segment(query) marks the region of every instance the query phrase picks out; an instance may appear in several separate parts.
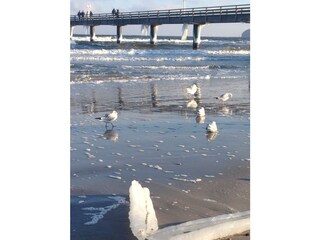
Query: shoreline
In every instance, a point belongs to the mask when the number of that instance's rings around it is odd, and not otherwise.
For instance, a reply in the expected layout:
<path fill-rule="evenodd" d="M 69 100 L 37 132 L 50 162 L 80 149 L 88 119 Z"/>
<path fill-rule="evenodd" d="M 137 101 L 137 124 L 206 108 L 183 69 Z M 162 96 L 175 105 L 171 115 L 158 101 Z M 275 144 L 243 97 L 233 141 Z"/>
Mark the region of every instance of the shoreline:
<path fill-rule="evenodd" d="M 149 188 L 158 221 L 159 228 L 201 218 L 212 217 L 224 214 L 250 210 L 250 157 L 249 152 L 250 144 L 250 122 L 249 115 L 239 115 L 235 114 L 221 115 L 208 111 L 204 123 L 198 123 L 193 112 L 189 110 L 188 115 L 175 112 L 148 112 L 133 110 L 122 110 L 113 130 L 106 130 L 102 122 L 94 120 L 102 113 L 80 114 L 71 114 L 71 131 L 71 239 L 75 240 L 88 239 L 96 240 L 103 239 L 136 239 L 131 232 L 128 216 L 129 208 L 129 188 L 132 180 L 138 180 L 143 187 Z M 83 208 L 97 209 L 101 207 L 105 213 L 100 220 L 91 225 L 85 225 L 90 219 L 88 213 Z M 206 136 L 205 124 L 213 119 L 217 122 L 219 132 L 215 139 L 209 140 Z M 112 204 L 107 202 L 114 196 L 124 197 L 126 201 L 115 208 L 108 210 Z M 251 239 L 244 234 L 231 239 Z M 78 195 L 86 198 L 77 199 Z"/>
<path fill-rule="evenodd" d="M 250 179 L 246 177 L 248 173 L 248 169 L 235 169 L 232 173 L 217 177 L 212 181 L 204 181 L 197 183 L 189 183 L 185 184 L 191 189 L 188 193 L 166 185 L 154 183 L 140 183 L 144 186 L 150 188 L 151 196 L 159 225 L 159 229 L 184 222 L 201 218 L 212 217 L 228 213 L 233 213 L 239 211 L 250 210 Z M 71 230 L 71 239 L 130 239 L 137 239 L 132 235 L 128 220 L 129 204 L 128 194 L 120 196 L 126 199 L 117 207 L 107 212 L 96 224 L 88 225 L 84 224 L 90 219 L 83 208 L 88 207 L 98 208 L 102 206 L 106 206 L 109 197 L 115 197 L 115 195 L 83 195 L 71 204 L 71 217 L 72 221 Z M 233 236 L 232 239 L 237 240 L 246 240 L 250 239 L 250 234 L 245 233 L 237 236 Z M 74 196 L 70 197 L 74 199 L 78 197 Z"/>

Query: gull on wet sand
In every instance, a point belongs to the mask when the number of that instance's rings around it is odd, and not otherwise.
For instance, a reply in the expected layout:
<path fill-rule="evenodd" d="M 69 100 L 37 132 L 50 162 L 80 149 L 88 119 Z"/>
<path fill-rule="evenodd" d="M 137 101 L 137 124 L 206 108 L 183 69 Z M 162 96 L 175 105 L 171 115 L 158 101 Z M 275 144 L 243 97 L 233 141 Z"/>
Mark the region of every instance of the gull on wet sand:
<path fill-rule="evenodd" d="M 112 122 L 116 120 L 117 120 L 118 116 L 118 113 L 114 110 L 110 113 L 106 113 L 104 116 L 96 118 L 97 119 L 106 123 L 106 128 L 107 126 L 107 125 L 109 122 L 112 126 L 113 129 L 114 126 Z"/>
<path fill-rule="evenodd" d="M 197 111 L 197 116 L 201 117 L 205 116 L 205 111 L 204 107 L 200 107 Z"/>
<path fill-rule="evenodd" d="M 222 94 L 220 97 L 216 97 L 216 99 L 218 99 L 224 102 L 228 100 L 232 97 L 232 93 L 226 93 Z"/>
<path fill-rule="evenodd" d="M 212 132 L 217 132 L 218 130 L 217 131 L 217 126 L 215 121 L 212 121 L 212 123 L 209 123 L 206 128 L 207 132 L 214 133 Z"/>
<path fill-rule="evenodd" d="M 198 89 L 197 85 L 195 83 L 191 85 L 192 86 L 187 88 L 187 93 L 194 95 L 197 91 Z"/>

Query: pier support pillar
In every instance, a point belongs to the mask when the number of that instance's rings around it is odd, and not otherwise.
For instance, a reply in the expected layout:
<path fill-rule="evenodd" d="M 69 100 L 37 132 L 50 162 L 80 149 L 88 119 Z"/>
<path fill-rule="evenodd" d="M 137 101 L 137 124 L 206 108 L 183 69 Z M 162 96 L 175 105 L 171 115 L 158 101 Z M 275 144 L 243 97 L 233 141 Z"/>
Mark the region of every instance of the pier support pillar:
<path fill-rule="evenodd" d="M 158 27 L 160 26 L 156 25 L 151 25 L 150 28 L 150 44 L 154 45 L 157 43 L 157 39 Z"/>
<path fill-rule="evenodd" d="M 70 39 L 72 39 L 74 30 L 74 26 L 70 26 Z"/>
<path fill-rule="evenodd" d="M 120 44 L 122 39 L 122 26 L 117 25 L 117 43 Z"/>
<path fill-rule="evenodd" d="M 95 37 L 95 26 L 90 26 L 90 41 L 93 42 Z"/>
<path fill-rule="evenodd" d="M 193 49 L 198 49 L 200 44 L 201 38 L 201 32 L 202 24 L 194 24 L 193 27 Z"/>

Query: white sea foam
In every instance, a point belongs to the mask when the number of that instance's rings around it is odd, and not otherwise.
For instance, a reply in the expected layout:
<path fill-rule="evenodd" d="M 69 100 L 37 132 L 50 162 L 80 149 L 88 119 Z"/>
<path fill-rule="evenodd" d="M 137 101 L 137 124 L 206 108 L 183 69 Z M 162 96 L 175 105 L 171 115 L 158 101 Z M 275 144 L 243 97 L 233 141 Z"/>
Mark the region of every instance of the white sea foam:
<path fill-rule="evenodd" d="M 85 152 L 85 153 L 88 157 L 89 158 L 94 158 L 96 157 L 92 154 L 88 152 Z"/>
<path fill-rule="evenodd" d="M 218 201 L 214 200 L 211 199 L 206 198 L 202 200 L 205 200 L 203 201 L 212 202 L 216 202 Z"/>
<path fill-rule="evenodd" d="M 180 70 L 197 69 L 208 69 L 211 67 L 207 65 L 208 66 L 172 66 L 160 65 L 158 66 L 122 66 L 123 68 L 130 69 L 157 69 Z"/>
<path fill-rule="evenodd" d="M 121 176 L 109 175 L 107 175 L 111 178 L 112 178 L 120 180 L 122 179 Z"/>
<path fill-rule="evenodd" d="M 212 175 L 204 175 L 204 177 L 209 178 L 214 178 L 216 176 Z"/>
<path fill-rule="evenodd" d="M 201 181 L 203 180 L 198 178 L 196 179 L 191 179 L 181 178 L 175 177 L 171 179 L 173 179 L 179 181 L 189 182 L 196 183 Z"/>
<path fill-rule="evenodd" d="M 109 206 L 103 207 L 94 208 L 96 207 L 88 207 L 82 208 L 82 210 L 87 211 L 89 211 L 89 213 L 85 213 L 83 214 L 87 215 L 91 216 L 91 221 L 84 223 L 86 225 L 92 225 L 98 223 L 98 221 L 102 219 L 106 213 L 120 206 L 121 204 L 125 204 L 126 202 L 125 198 L 124 197 L 116 196 L 111 196 L 107 198 L 114 200 L 114 201 L 118 202 Z"/>
<path fill-rule="evenodd" d="M 213 51 L 207 51 L 208 54 L 217 55 L 250 55 L 250 50 L 217 50 Z"/>

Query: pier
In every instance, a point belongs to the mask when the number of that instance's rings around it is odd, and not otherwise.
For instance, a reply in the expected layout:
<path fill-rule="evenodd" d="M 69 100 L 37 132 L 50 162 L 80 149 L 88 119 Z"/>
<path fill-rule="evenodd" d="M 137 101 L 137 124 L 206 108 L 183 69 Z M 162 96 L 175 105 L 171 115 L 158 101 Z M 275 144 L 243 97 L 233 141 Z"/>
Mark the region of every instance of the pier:
<path fill-rule="evenodd" d="M 72 37 L 74 27 L 79 26 L 86 26 L 90 27 L 90 41 L 94 41 L 95 35 L 95 26 L 108 25 L 116 26 L 117 32 L 117 43 L 120 44 L 123 37 L 122 32 L 122 27 L 128 25 L 150 25 L 150 44 L 157 44 L 157 33 L 160 25 L 169 24 L 188 24 L 193 25 L 193 49 L 198 49 L 201 41 L 201 27 L 206 24 L 213 23 L 240 23 L 238 22 L 250 23 L 250 4 L 245 4 L 243 5 L 234 5 L 209 7 L 189 8 L 178 9 L 160 10 L 125 12 L 121 12 L 118 14 L 107 13 L 87 15 L 83 17 L 76 15 L 70 15 L 70 33 Z"/>

